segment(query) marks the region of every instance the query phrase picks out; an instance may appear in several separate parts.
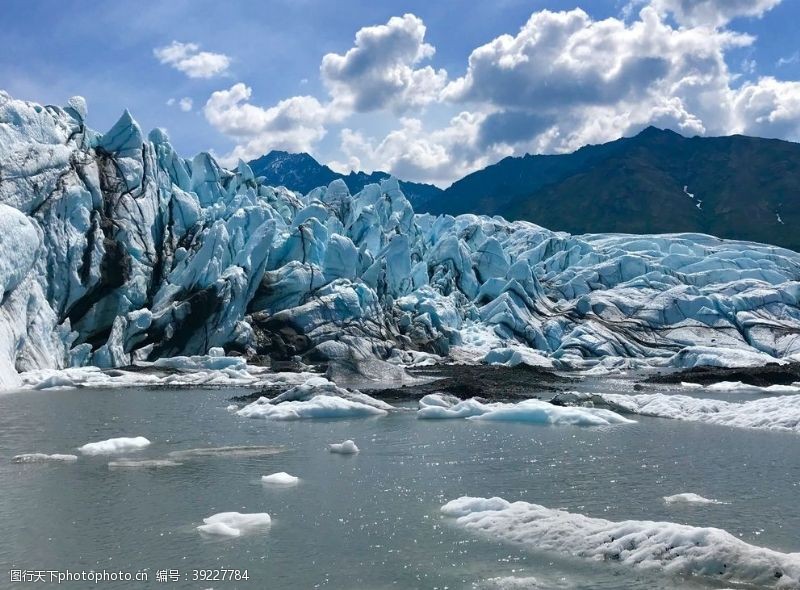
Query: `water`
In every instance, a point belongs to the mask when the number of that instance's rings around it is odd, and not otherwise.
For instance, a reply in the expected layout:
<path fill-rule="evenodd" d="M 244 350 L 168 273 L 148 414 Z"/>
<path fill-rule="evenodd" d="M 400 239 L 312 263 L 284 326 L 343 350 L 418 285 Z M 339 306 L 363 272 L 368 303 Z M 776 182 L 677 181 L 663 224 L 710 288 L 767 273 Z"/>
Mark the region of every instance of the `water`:
<path fill-rule="evenodd" d="M 719 585 L 641 573 L 618 564 L 591 563 L 563 556 L 540 554 L 475 536 L 452 526 L 438 514 L 442 504 L 461 495 L 502 496 L 614 520 L 650 519 L 724 528 L 748 542 L 784 551 L 800 551 L 800 514 L 795 507 L 800 487 L 800 436 L 643 418 L 637 424 L 595 429 L 461 421 L 418 421 L 411 411 L 374 419 L 272 423 L 240 418 L 225 411 L 233 391 L 74 390 L 0 395 L 0 588 L 28 588 L 33 585 L 9 583 L 8 569 L 147 571 L 150 583 L 102 583 L 102 588 L 475 588 L 496 577 L 536 578 L 546 588 L 713 588 Z M 176 468 L 111 470 L 103 457 L 81 457 L 76 464 L 10 464 L 12 455 L 29 452 L 68 453 L 89 440 L 144 435 L 154 443 L 131 458 L 164 458 L 170 451 L 232 445 L 282 445 L 284 453 L 258 457 L 224 456 L 193 459 Z M 268 533 L 223 540 L 204 539 L 194 528 L 206 517 L 221 511 L 268 512 L 274 520 Z M 193 568 L 247 568 L 250 582 L 192 582 Z M 690 491 L 732 503 L 709 506 L 667 506 L 661 496 Z M 259 476 L 283 470 L 303 479 L 297 487 L 278 489 L 262 486 Z M 353 438 L 363 451 L 355 456 L 331 455 L 325 444 Z M 179 569 L 180 582 L 156 583 L 157 570 Z M 93 584 L 75 583 L 59 587 L 86 588 Z"/>

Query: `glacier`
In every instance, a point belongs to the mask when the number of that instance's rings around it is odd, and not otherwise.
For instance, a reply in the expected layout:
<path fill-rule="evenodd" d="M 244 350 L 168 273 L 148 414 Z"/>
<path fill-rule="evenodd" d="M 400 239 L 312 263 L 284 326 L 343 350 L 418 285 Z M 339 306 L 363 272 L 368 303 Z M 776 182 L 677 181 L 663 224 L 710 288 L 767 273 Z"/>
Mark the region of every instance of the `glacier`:
<path fill-rule="evenodd" d="M 16 100 L 0 90 L 0 389 L 19 388 L 49 371 L 52 386 L 69 386 L 73 379 L 58 377 L 64 369 L 125 367 L 146 362 L 174 371 L 224 372 L 232 379 L 249 380 L 245 360 L 301 358 L 306 363 L 377 358 L 405 364 L 432 359 L 513 364 L 522 362 L 563 369 L 588 368 L 615 358 L 632 367 L 746 366 L 800 359 L 800 254 L 778 247 L 691 234 L 642 236 L 601 234 L 573 236 L 528 223 L 474 215 L 432 217 L 416 214 L 393 178 L 368 186 L 353 196 L 341 180 L 302 194 L 266 185 L 243 161 L 230 171 L 205 152 L 187 160 L 176 153 L 166 132 L 157 128 L 146 135 L 127 110 L 106 134 L 86 127 L 87 103 L 77 96 L 61 107 Z"/>

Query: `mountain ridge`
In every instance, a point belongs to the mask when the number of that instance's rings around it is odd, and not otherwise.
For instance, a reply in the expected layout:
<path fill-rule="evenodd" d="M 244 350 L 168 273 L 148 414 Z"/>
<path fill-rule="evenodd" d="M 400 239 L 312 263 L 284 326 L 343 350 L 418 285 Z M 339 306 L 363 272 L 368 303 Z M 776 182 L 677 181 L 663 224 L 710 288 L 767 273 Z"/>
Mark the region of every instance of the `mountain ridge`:
<path fill-rule="evenodd" d="M 600 232 L 657 234 L 681 232 L 704 233 L 726 238 L 754 241 L 800 250 L 800 238 L 793 229 L 800 223 L 800 144 L 783 140 L 736 135 L 715 137 L 686 137 L 674 131 L 650 126 L 633 136 L 602 144 L 584 146 L 569 154 L 509 156 L 481 170 L 470 173 L 443 190 L 433 186 L 400 182 L 418 212 L 457 215 L 465 213 L 499 215 L 510 220 L 526 220 L 548 228 L 576 234 Z M 306 184 L 294 181 L 290 170 L 275 170 L 266 180 L 306 193 L 316 185 L 325 185 L 337 178 L 343 178 L 352 192 L 390 175 L 382 172 L 339 175 L 305 154 L 324 174 L 309 175 L 307 166 L 298 171 Z M 251 164 L 258 175 L 260 166 Z"/>

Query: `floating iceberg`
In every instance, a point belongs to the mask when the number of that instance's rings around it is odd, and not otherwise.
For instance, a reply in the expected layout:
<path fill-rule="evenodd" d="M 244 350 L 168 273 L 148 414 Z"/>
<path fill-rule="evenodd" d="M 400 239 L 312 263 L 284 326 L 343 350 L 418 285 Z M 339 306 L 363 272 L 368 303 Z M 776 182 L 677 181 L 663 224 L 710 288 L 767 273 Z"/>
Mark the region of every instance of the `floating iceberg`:
<path fill-rule="evenodd" d="M 204 524 L 196 527 L 198 531 L 207 535 L 229 537 L 238 537 L 244 534 L 267 531 L 271 523 L 271 517 L 266 513 L 251 513 L 225 512 L 219 513 L 203 519 Z"/>
<path fill-rule="evenodd" d="M 147 438 L 140 436 L 136 437 L 119 437 L 86 444 L 77 449 L 85 455 L 98 455 L 122 453 L 141 450 L 145 448 L 151 444 Z"/>
<path fill-rule="evenodd" d="M 360 450 L 352 440 L 347 440 L 341 443 L 332 443 L 328 445 L 328 448 L 331 453 L 348 455 L 349 454 L 355 454 L 360 452 Z"/>
<path fill-rule="evenodd" d="M 388 411 L 366 404 L 332 396 L 318 396 L 308 401 L 292 401 L 276 404 L 253 402 L 235 413 L 240 416 L 250 418 L 259 418 L 269 420 L 326 419 L 335 418 L 354 418 L 386 415 Z"/>
<path fill-rule="evenodd" d="M 339 387 L 322 377 L 315 377 L 273 398 L 262 397 L 237 411 L 237 415 L 249 418 L 260 418 L 270 420 L 285 420 L 362 417 L 386 415 L 393 406 L 357 391 L 350 391 Z"/>
<path fill-rule="evenodd" d="M 268 475 L 261 476 L 262 483 L 279 486 L 292 486 L 298 484 L 301 479 L 285 472 L 279 472 Z"/>
<path fill-rule="evenodd" d="M 664 502 L 668 504 L 726 504 L 718 500 L 706 498 L 694 493 L 680 493 L 673 495 L 664 497 Z"/>
<path fill-rule="evenodd" d="M 72 454 L 56 454 L 34 453 L 15 455 L 11 460 L 14 463 L 33 463 L 56 462 L 72 462 L 77 461 L 78 457 Z"/>
<path fill-rule="evenodd" d="M 708 423 L 743 428 L 786 431 L 800 434 L 800 395 L 778 396 L 744 402 L 731 402 L 678 395 L 652 394 L 627 395 L 621 394 L 598 394 L 600 398 L 617 410 L 642 415 Z"/>
<path fill-rule="evenodd" d="M 459 526 L 503 541 L 521 544 L 533 550 L 560 553 L 591 560 L 620 562 L 641 569 L 659 571 L 669 575 L 702 576 L 718 581 L 749 584 L 762 588 L 796 588 L 800 581 L 800 553 L 783 553 L 751 545 L 721 529 L 696 527 L 667 522 L 635 521 L 615 522 L 548 508 L 524 502 L 511 503 L 499 498 L 461 497 L 444 505 L 441 510 L 444 515 L 455 518 Z"/>
<path fill-rule="evenodd" d="M 531 424 L 554 425 L 598 426 L 633 423 L 633 421 L 607 409 L 557 406 L 545 401 L 533 399 L 525 400 L 515 403 L 485 403 L 474 398 L 462 401 L 449 395 L 431 394 L 420 399 L 417 417 L 421 419 L 453 419 L 462 418 L 474 420 L 522 422 Z"/>
<path fill-rule="evenodd" d="M 303 195 L 265 185 L 243 161 L 229 171 L 204 152 L 189 160 L 179 156 L 162 129 L 145 134 L 127 110 L 105 135 L 86 128 L 86 101 L 76 96 L 64 108 L 23 102 L 0 92 L 0 156 L 4 172 L 0 179 L 0 387 L 75 387 L 102 383 L 169 385 L 259 385 L 262 377 L 245 358 L 301 359 L 306 362 L 376 359 L 427 363 L 434 358 L 508 364 L 524 363 L 565 369 L 598 366 L 597 359 L 622 359 L 636 366 L 754 365 L 800 358 L 800 254 L 777 247 L 692 234 L 645 236 L 606 234 L 571 235 L 497 217 L 417 215 L 393 178 L 369 186 L 352 196 L 341 179 Z M 113 375 L 78 368 L 124 369 L 134 363 L 162 373 L 123 370 Z"/>

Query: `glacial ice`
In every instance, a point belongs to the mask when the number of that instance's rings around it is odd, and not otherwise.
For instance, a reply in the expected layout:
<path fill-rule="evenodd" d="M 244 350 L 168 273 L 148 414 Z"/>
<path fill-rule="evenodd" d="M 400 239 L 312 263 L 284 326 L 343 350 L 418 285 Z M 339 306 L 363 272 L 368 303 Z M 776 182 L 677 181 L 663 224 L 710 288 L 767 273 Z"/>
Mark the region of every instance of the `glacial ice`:
<path fill-rule="evenodd" d="M 73 462 L 78 460 L 78 456 L 71 454 L 56 454 L 34 453 L 27 453 L 14 456 L 11 461 L 14 463 L 34 463 L 57 462 Z"/>
<path fill-rule="evenodd" d="M 135 437 L 119 437 L 85 444 L 77 449 L 84 455 L 101 455 L 122 453 L 141 450 L 152 444 L 147 438 L 140 436 Z"/>
<path fill-rule="evenodd" d="M 665 503 L 670 504 L 722 504 L 726 503 L 718 500 L 706 498 L 694 493 L 681 493 L 663 497 Z"/>
<path fill-rule="evenodd" d="M 800 433 L 800 395 L 777 396 L 743 402 L 730 402 L 703 398 L 655 393 L 630 395 L 620 394 L 598 394 L 600 398 L 619 411 L 642 415 L 707 423 L 735 427 Z"/>
<path fill-rule="evenodd" d="M 453 517 L 460 527 L 504 541 L 521 544 L 532 550 L 567 554 L 575 557 L 599 561 L 614 561 L 645 570 L 660 571 L 667 575 L 701 576 L 722 582 L 749 584 L 761 588 L 796 588 L 800 581 L 800 553 L 783 553 L 749 544 L 721 529 L 697 527 L 667 522 L 638 521 L 634 520 L 616 522 L 548 508 L 525 502 L 509 502 L 501 498 L 462 497 L 444 504 L 441 510 L 445 516 Z"/>
<path fill-rule="evenodd" d="M 298 484 L 301 479 L 285 472 L 278 472 L 268 475 L 261 476 L 262 483 L 271 485 L 282 486 L 292 486 Z"/>
<path fill-rule="evenodd" d="M 352 440 L 346 440 L 341 443 L 332 443 L 328 445 L 328 448 L 331 453 L 348 455 L 351 454 L 356 454 L 360 452 L 360 450 Z"/>
<path fill-rule="evenodd" d="M 271 519 L 268 513 L 254 513 L 222 512 L 203 519 L 204 524 L 195 528 L 200 532 L 211 536 L 234 537 L 238 537 L 244 534 L 260 532 L 267 530 L 271 523 Z"/>
<path fill-rule="evenodd" d="M 421 419 L 454 419 L 463 418 L 473 420 L 521 422 L 533 424 L 552 425 L 600 426 L 631 423 L 635 422 L 610 410 L 598 408 L 568 407 L 557 406 L 540 400 L 530 399 L 514 403 L 486 403 L 474 398 L 463 401 L 448 395 L 430 394 L 420 399 L 417 417 Z"/>
<path fill-rule="evenodd" d="M 105 135 L 85 127 L 86 103 L 77 96 L 64 107 L 36 105 L 0 93 L 0 328 L 0 389 L 13 389 L 50 370 L 50 381 L 36 378 L 41 387 L 77 387 L 88 374 L 63 372 L 91 366 L 107 369 L 145 363 L 176 373 L 166 377 L 131 371 L 129 377 L 159 384 L 221 381 L 242 384 L 259 380 L 244 359 L 259 355 L 310 362 L 333 359 L 447 359 L 490 363 L 551 365 L 559 369 L 619 366 L 596 363 L 600 359 L 621 359 L 633 366 L 743 366 L 800 358 L 800 254 L 777 247 L 692 234 L 641 236 L 613 234 L 572 235 L 497 217 L 416 215 L 393 178 L 351 196 L 341 180 L 304 195 L 264 185 L 244 163 L 226 171 L 208 153 L 181 159 L 162 129 L 145 134 L 127 110 Z"/>

